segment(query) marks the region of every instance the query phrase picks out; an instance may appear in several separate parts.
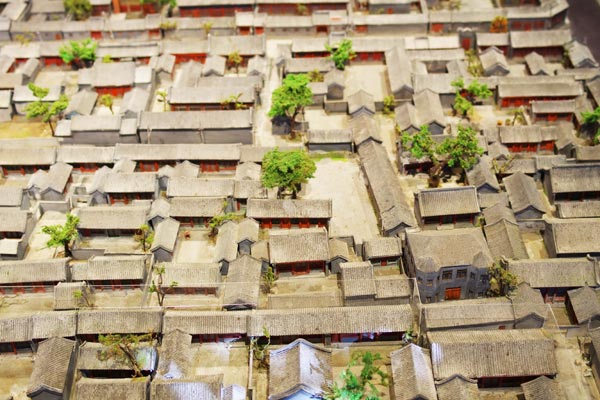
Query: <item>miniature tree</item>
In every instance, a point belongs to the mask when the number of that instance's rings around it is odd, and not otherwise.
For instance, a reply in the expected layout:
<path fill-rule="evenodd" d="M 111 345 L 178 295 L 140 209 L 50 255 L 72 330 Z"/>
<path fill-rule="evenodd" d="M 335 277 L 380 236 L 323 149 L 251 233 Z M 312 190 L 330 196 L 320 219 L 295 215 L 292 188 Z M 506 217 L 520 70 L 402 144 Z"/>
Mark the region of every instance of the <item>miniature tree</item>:
<path fill-rule="evenodd" d="M 585 111 L 581 113 L 583 120 L 583 126 L 587 128 L 596 126 L 600 121 L 600 107 L 598 107 L 589 113 Z M 600 128 L 599 126 L 594 136 L 594 144 L 598 144 L 600 140 Z"/>
<path fill-rule="evenodd" d="M 458 132 L 456 138 L 447 138 L 441 145 L 439 151 L 447 156 L 447 164 L 454 169 L 459 167 L 466 171 L 472 168 L 478 161 L 478 156 L 482 155 L 484 151 L 479 145 L 477 138 L 477 134 L 474 129 L 468 126 L 458 125 Z"/>
<path fill-rule="evenodd" d="M 465 51 L 465 55 L 467 59 L 467 72 L 471 74 L 474 77 L 481 77 L 484 73 L 483 67 L 479 58 L 476 53 L 474 49 L 469 49 Z"/>
<path fill-rule="evenodd" d="M 327 400 L 381 400 L 381 394 L 376 385 L 389 386 L 389 377 L 387 373 L 381 365 L 375 365 L 376 362 L 382 360 L 382 356 L 378 353 L 364 352 L 358 352 L 353 354 L 347 367 L 340 375 L 344 383 L 340 385 L 335 381 L 323 398 Z M 358 375 L 352 371 L 352 368 L 358 365 L 362 365 L 362 370 Z"/>
<path fill-rule="evenodd" d="M 108 108 L 113 116 L 114 114 L 113 107 L 114 99 L 112 95 L 110 94 L 105 94 L 101 96 L 99 100 L 100 104 Z"/>
<path fill-rule="evenodd" d="M 42 233 L 49 235 L 50 237 L 46 244 L 49 247 L 64 247 L 64 252 L 66 257 L 70 257 L 71 253 L 69 244 L 78 237 L 77 226 L 79 222 L 79 218 L 71 213 L 66 214 L 67 220 L 64 225 L 48 225 L 42 227 Z"/>
<path fill-rule="evenodd" d="M 335 46 L 325 45 L 326 50 L 330 52 L 330 58 L 334 63 L 336 68 L 340 70 L 344 70 L 349 61 L 355 58 L 356 54 L 352 48 L 352 41 L 349 39 L 344 39 L 339 43 Z"/>
<path fill-rule="evenodd" d="M 266 189 L 278 187 L 278 197 L 284 192 L 291 193 L 294 199 L 302 183 L 306 183 L 308 179 L 313 178 L 316 170 L 315 162 L 309 157 L 308 153 L 302 150 L 298 150 L 286 152 L 282 152 L 275 148 L 264 155 L 262 163 L 262 175 L 261 180 Z"/>
<path fill-rule="evenodd" d="M 213 26 L 213 22 L 207 21 L 202 24 L 202 27 L 206 35 L 209 35 L 211 30 Z"/>
<path fill-rule="evenodd" d="M 147 224 L 142 224 L 138 229 L 134 236 L 134 240 L 140 243 L 142 247 L 144 254 L 148 250 L 153 241 L 154 237 L 154 233 Z"/>
<path fill-rule="evenodd" d="M 68 107 L 69 101 L 66 95 L 60 95 L 58 100 L 52 103 L 45 102 L 41 101 L 49 94 L 49 89 L 36 86 L 32 83 L 28 83 L 28 87 L 32 93 L 38 100 L 28 104 L 25 108 L 26 116 L 29 119 L 41 117 L 43 122 L 47 122 L 53 135 L 55 132 L 52 123 L 52 118 L 55 116 L 60 114 Z"/>
<path fill-rule="evenodd" d="M 490 28 L 490 32 L 493 33 L 504 33 L 508 32 L 508 21 L 506 17 L 504 16 L 496 16 L 491 22 Z"/>
<path fill-rule="evenodd" d="M 470 119 L 472 115 L 473 111 L 473 104 L 458 92 L 455 95 L 455 100 L 453 105 L 453 109 L 456 115 Z"/>
<path fill-rule="evenodd" d="M 298 3 L 296 6 L 296 13 L 301 16 L 305 16 L 308 15 L 309 11 L 307 6 L 301 3 Z"/>
<path fill-rule="evenodd" d="M 391 116 L 394 114 L 395 104 L 395 99 L 393 95 L 388 95 L 383 98 L 383 113 L 386 115 Z"/>
<path fill-rule="evenodd" d="M 492 93 L 488 86 L 479 82 L 474 78 L 469 85 L 465 87 L 464 79 L 460 76 L 450 84 L 456 89 L 455 101 L 453 108 L 458 115 L 470 117 L 473 109 L 473 103 L 486 99 L 492 96 Z"/>
<path fill-rule="evenodd" d="M 152 282 L 148 289 L 148 293 L 156 293 L 159 306 L 163 306 L 166 295 L 174 289 L 179 284 L 175 281 L 170 282 L 168 287 L 165 288 L 163 280 L 164 280 L 165 268 L 164 266 L 158 266 L 154 268 L 154 272 L 157 276 L 157 281 L 152 280 Z"/>
<path fill-rule="evenodd" d="M 79 41 L 71 41 L 67 44 L 64 45 L 59 48 L 59 55 L 65 64 L 70 64 L 75 69 L 83 68 L 85 66 L 89 67 L 96 58 L 96 53 L 97 43 L 91 39 L 89 38 Z"/>
<path fill-rule="evenodd" d="M 150 342 L 151 344 L 154 340 L 154 336 L 151 332 L 147 334 L 138 335 L 132 334 L 113 334 L 99 335 L 99 343 L 108 348 L 99 353 L 98 357 L 101 361 L 105 361 L 109 359 L 116 359 L 126 361 L 130 364 L 134 372 L 134 377 L 142 377 L 141 363 L 143 359 L 141 360 L 138 354 L 138 350 L 141 344 L 145 342 Z"/>
<path fill-rule="evenodd" d="M 168 110 L 168 103 L 167 98 L 168 94 L 167 91 L 163 90 L 157 90 L 156 93 L 158 102 L 163 104 L 163 112 L 167 112 Z"/>
<path fill-rule="evenodd" d="M 221 101 L 221 103 L 222 109 L 227 110 L 238 110 L 245 109 L 248 107 L 243 103 L 239 101 L 239 100 L 242 95 L 242 93 L 240 93 L 236 95 L 231 95 L 227 98 Z"/>
<path fill-rule="evenodd" d="M 507 269 L 507 264 L 506 260 L 502 259 L 493 263 L 493 265 L 488 268 L 489 280 L 490 287 L 488 291 L 488 296 L 492 297 L 507 296 L 516 286 L 518 281 L 516 276 Z"/>
<path fill-rule="evenodd" d="M 14 40 L 18 42 L 22 46 L 27 46 L 35 37 L 36 36 L 32 33 L 30 32 L 26 32 L 22 34 L 18 34 L 14 36 Z"/>
<path fill-rule="evenodd" d="M 102 63 L 112 63 L 114 62 L 111 55 L 109 54 L 105 54 L 102 59 Z"/>
<path fill-rule="evenodd" d="M 513 118 L 510 124 L 514 126 L 517 122 L 522 125 L 526 125 L 527 121 L 525 115 L 525 111 L 523 107 L 520 107 L 512 111 L 513 117 Z"/>
<path fill-rule="evenodd" d="M 255 337 L 251 338 L 249 347 L 253 357 L 254 363 L 256 364 L 257 368 L 264 369 L 268 368 L 269 364 L 268 356 L 269 354 L 268 352 L 271 344 L 270 337 L 270 333 L 267 328 L 263 326 L 263 335 L 266 339 L 266 343 L 260 343 L 261 337 Z"/>
<path fill-rule="evenodd" d="M 268 266 L 266 271 L 262 276 L 262 280 L 264 291 L 268 294 L 272 292 L 272 290 L 275 286 L 276 282 L 278 279 L 278 275 L 276 274 L 271 266 Z"/>
<path fill-rule="evenodd" d="M 227 63 L 229 68 L 234 68 L 237 75 L 239 72 L 239 68 L 243 61 L 242 57 L 239 53 L 239 51 L 235 50 L 228 55 L 227 59 Z"/>
<path fill-rule="evenodd" d="M 324 80 L 324 76 L 318 69 L 314 69 L 314 70 L 308 72 L 307 74 L 310 81 L 311 82 L 323 82 Z"/>
<path fill-rule="evenodd" d="M 84 289 L 82 290 L 77 290 L 73 291 L 73 297 L 77 302 L 80 307 L 83 303 L 83 306 L 88 307 L 93 307 L 93 304 L 89 297 L 90 295 L 88 291 Z"/>
<path fill-rule="evenodd" d="M 431 134 L 427 126 L 422 126 L 419 132 L 412 134 L 405 132 L 400 137 L 403 148 L 408 150 L 412 156 L 418 159 L 426 157 L 431 161 L 432 166 L 429 170 L 429 187 L 438 187 L 446 164 L 454 169 L 459 167 L 465 170 L 470 169 L 478 160 L 477 156 L 483 154 L 483 149 L 479 147 L 475 132 L 472 128 L 459 125 L 457 137 L 446 138 L 440 145 L 432 139 Z"/>
<path fill-rule="evenodd" d="M 64 0 L 65 9 L 69 15 L 73 17 L 74 19 L 79 21 L 82 20 L 86 20 L 91 14 L 92 10 L 92 6 L 89 0 Z"/>
<path fill-rule="evenodd" d="M 209 222 L 208 226 L 211 230 L 209 236 L 214 237 L 218 232 L 218 228 L 226 222 L 231 221 L 240 220 L 244 218 L 244 214 L 228 213 L 224 213 L 226 214 L 221 214 L 213 216 Z"/>
<path fill-rule="evenodd" d="M 310 81 L 307 75 L 303 74 L 291 74 L 286 76 L 282 83 L 282 85 L 274 90 L 272 96 L 272 104 L 267 116 L 272 118 L 277 117 L 288 118 L 292 132 L 294 132 L 294 125 L 297 115 L 303 111 L 304 107 L 312 104 L 312 92 L 308 85 Z"/>

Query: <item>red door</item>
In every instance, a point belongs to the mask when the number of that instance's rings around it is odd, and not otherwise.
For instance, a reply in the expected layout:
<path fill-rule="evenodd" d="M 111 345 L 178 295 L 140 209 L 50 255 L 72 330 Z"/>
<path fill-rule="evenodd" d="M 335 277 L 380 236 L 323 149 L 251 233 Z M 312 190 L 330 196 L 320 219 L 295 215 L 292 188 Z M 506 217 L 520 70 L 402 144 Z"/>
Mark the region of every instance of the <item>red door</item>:
<path fill-rule="evenodd" d="M 445 291 L 445 300 L 456 300 L 460 299 L 461 292 L 461 288 L 459 287 L 455 288 L 447 288 Z"/>

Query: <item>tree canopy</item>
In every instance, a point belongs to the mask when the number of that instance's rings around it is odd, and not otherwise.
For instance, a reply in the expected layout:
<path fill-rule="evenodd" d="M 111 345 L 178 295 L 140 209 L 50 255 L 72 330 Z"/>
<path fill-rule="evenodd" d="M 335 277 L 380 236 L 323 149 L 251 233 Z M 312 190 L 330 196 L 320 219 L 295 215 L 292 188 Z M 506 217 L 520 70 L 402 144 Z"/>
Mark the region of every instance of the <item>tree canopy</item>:
<path fill-rule="evenodd" d="M 81 68 L 86 64 L 92 62 L 96 59 L 96 53 L 97 43 L 91 39 L 87 38 L 80 41 L 71 41 L 67 44 L 64 45 L 59 48 L 59 55 L 65 64 L 72 64 L 77 68 Z"/>
<path fill-rule="evenodd" d="M 490 32 L 493 33 L 504 33 L 508 32 L 508 21 L 506 17 L 504 16 L 496 16 L 491 22 L 490 28 Z"/>
<path fill-rule="evenodd" d="M 54 129 L 51 121 L 53 117 L 60 114 L 68 107 L 69 100 L 65 94 L 60 95 L 59 99 L 51 103 L 41 101 L 49 94 L 49 89 L 36 86 L 32 83 L 28 83 L 28 87 L 33 94 L 33 95 L 39 99 L 30 103 L 25 107 L 26 117 L 30 119 L 33 118 L 42 117 L 42 121 L 48 123 L 53 135 L 54 133 Z"/>
<path fill-rule="evenodd" d="M 477 138 L 477 134 L 474 129 L 468 126 L 458 125 L 458 132 L 456 138 L 447 138 L 441 145 L 439 151 L 447 156 L 447 162 L 450 167 L 459 167 L 465 170 L 468 170 L 474 166 L 478 160 L 478 156 L 482 155 L 484 151 L 479 145 Z"/>
<path fill-rule="evenodd" d="M 42 233 L 49 235 L 50 237 L 46 244 L 49 247 L 64 247 L 65 256 L 69 257 L 71 254 L 69 246 L 70 242 L 74 240 L 78 237 L 77 226 L 79 223 L 79 218 L 70 213 L 66 215 L 67 221 L 62 225 L 48 225 L 42 227 Z"/>
<path fill-rule="evenodd" d="M 110 94 L 105 94 L 100 97 L 99 102 L 102 105 L 106 107 L 110 110 L 111 114 L 114 114 L 113 108 L 114 100 L 113 96 Z"/>
<path fill-rule="evenodd" d="M 267 188 L 278 188 L 280 193 L 282 191 L 290 191 L 294 197 L 299 189 L 300 185 L 307 182 L 309 178 L 313 178 L 316 170 L 315 162 L 309 157 L 307 152 L 300 150 L 286 152 L 282 152 L 275 148 L 264 155 L 262 163 L 262 183 Z"/>
<path fill-rule="evenodd" d="M 310 81 L 307 75 L 303 74 L 290 74 L 285 77 L 281 86 L 274 90 L 272 96 L 272 104 L 267 116 L 272 118 L 277 117 L 283 117 L 288 118 L 292 127 L 296 117 L 302 110 L 306 106 L 312 104 L 312 92 L 308 85 Z"/>
<path fill-rule="evenodd" d="M 358 352 L 353 354 L 349 363 L 346 369 L 342 371 L 340 375 L 343 381 L 341 385 L 336 382 L 332 385 L 330 391 L 323 396 L 324 400 L 381 400 L 381 394 L 375 385 L 385 386 L 389 386 L 389 377 L 387 373 L 380 365 L 375 365 L 376 362 L 382 360 L 380 353 L 363 352 L 365 353 Z M 351 369 L 358 365 L 362 365 L 362 369 L 358 375 Z"/>
<path fill-rule="evenodd" d="M 235 50 L 228 55 L 227 59 L 227 63 L 229 67 L 230 68 L 234 68 L 236 71 L 237 74 L 239 72 L 239 68 L 243 61 L 242 57 L 239 53 L 239 51 Z"/>
<path fill-rule="evenodd" d="M 354 51 L 352 47 L 352 41 L 349 39 L 345 39 L 336 45 L 332 46 L 325 44 L 326 50 L 330 52 L 330 58 L 334 63 L 337 69 L 344 70 L 348 62 L 356 57 L 356 53 Z"/>
<path fill-rule="evenodd" d="M 592 111 L 585 111 L 580 114 L 583 118 L 583 125 L 590 126 L 597 125 L 600 121 L 600 107 L 598 107 Z M 600 141 L 600 128 L 599 126 L 594 136 L 594 144 L 598 144 Z"/>
<path fill-rule="evenodd" d="M 128 361 L 134 371 L 134 377 L 142 377 L 142 371 L 144 355 L 139 353 L 138 350 L 144 343 L 153 344 L 154 340 L 153 334 L 149 333 L 140 335 L 130 334 L 114 334 L 98 335 L 98 341 L 107 348 L 99 353 L 98 358 L 102 361 L 113 359 Z"/>
<path fill-rule="evenodd" d="M 92 6 L 89 0 L 64 0 L 65 11 L 70 15 L 76 20 L 86 20 L 91 14 L 92 10 Z"/>
<path fill-rule="evenodd" d="M 473 104 L 475 101 L 487 99 L 493 94 L 486 84 L 481 83 L 477 80 L 473 79 L 468 86 L 466 86 L 463 78 L 459 77 L 450 84 L 456 89 L 455 101 L 453 107 L 454 110 L 460 115 L 469 117 L 473 109 Z"/>
<path fill-rule="evenodd" d="M 490 279 L 489 281 L 490 287 L 488 291 L 488 296 L 492 297 L 505 296 L 509 294 L 516 286 L 518 281 L 517 277 L 507 269 L 506 260 L 498 260 L 488 268 L 488 272 Z"/>

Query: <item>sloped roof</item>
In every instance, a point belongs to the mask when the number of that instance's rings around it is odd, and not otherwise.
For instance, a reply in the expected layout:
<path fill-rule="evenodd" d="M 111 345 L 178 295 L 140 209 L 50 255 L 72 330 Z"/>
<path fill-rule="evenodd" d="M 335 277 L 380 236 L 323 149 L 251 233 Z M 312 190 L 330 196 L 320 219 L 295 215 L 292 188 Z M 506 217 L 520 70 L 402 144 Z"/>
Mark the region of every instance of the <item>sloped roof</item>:
<path fill-rule="evenodd" d="M 178 379 L 186 376 L 190 371 L 191 355 L 190 350 L 192 336 L 179 330 L 176 330 L 163 335 L 162 342 L 159 352 L 159 360 L 157 368 L 157 377 L 163 377 L 167 379 Z"/>
<path fill-rule="evenodd" d="M 414 259 L 416 268 L 425 272 L 433 272 L 447 266 L 459 266 L 472 265 L 478 268 L 487 268 L 494 262 L 480 228 L 466 228 L 446 231 L 433 231 L 411 232 L 407 232 L 407 243 L 410 251 Z"/>
<path fill-rule="evenodd" d="M 431 354 L 434 377 L 438 380 L 446 379 L 456 374 L 471 378 L 515 377 L 545 375 L 555 375 L 557 371 L 553 340 L 549 338 L 540 330 L 509 330 L 499 331 L 490 330 L 486 331 L 452 331 L 430 332 L 426 335 L 431 346 Z"/>
<path fill-rule="evenodd" d="M 247 308 L 257 308 L 260 292 L 262 263 L 247 255 L 245 255 L 231 262 L 229 266 L 223 298 L 223 304 L 225 308 L 229 308 L 239 306 L 243 306 Z"/>
<path fill-rule="evenodd" d="M 329 260 L 329 252 L 327 231 L 323 228 L 307 228 L 309 229 L 287 230 L 277 231 L 271 230 L 269 234 L 270 262 L 274 264 L 308 261 L 325 261 Z"/>
<path fill-rule="evenodd" d="M 76 388 L 76 400 L 100 400 L 108 398 L 114 399 L 143 400 L 147 400 L 147 388 L 151 378 L 149 377 L 137 378 L 107 379 L 106 378 L 96 379 L 83 377 L 77 381 Z"/>
<path fill-rule="evenodd" d="M 97 206 L 78 209 L 77 215 L 80 219 L 78 226 L 79 229 L 116 229 L 137 230 L 142 224 L 146 223 L 146 216 L 148 211 L 147 207 L 137 206 L 125 206 L 121 207 L 107 206 Z"/>
<path fill-rule="evenodd" d="M 130 334 L 148 333 L 152 332 L 157 333 L 161 332 L 162 318 L 162 311 L 154 309 L 124 309 L 116 310 L 105 309 L 101 310 L 80 310 L 78 316 L 78 322 L 77 333 L 80 335 L 87 334 L 118 333 L 123 334 L 132 333 Z"/>
<path fill-rule="evenodd" d="M 436 385 L 438 400 L 462 400 L 466 399 L 473 400 L 478 400 L 481 398 L 477 383 L 477 381 L 472 379 L 466 378 L 460 375 L 455 375 L 447 379 L 436 382 Z"/>
<path fill-rule="evenodd" d="M 249 199 L 247 207 L 246 215 L 251 218 L 259 219 L 264 218 L 326 218 L 328 219 L 332 217 L 332 203 L 331 199 L 304 199 L 300 200 L 284 199 Z"/>
<path fill-rule="evenodd" d="M 372 263 L 368 262 L 346 262 L 340 264 L 341 273 L 340 274 L 341 285 L 344 298 L 349 299 L 355 297 L 374 297 L 376 293 L 375 278 Z"/>
<path fill-rule="evenodd" d="M 557 255 L 570 254 L 587 254 L 600 252 L 600 243 L 594 239 L 600 236 L 600 218 L 576 218 L 565 220 L 566 219 L 548 218 L 546 221 L 546 230 L 551 228 L 553 240 L 554 249 Z"/>
<path fill-rule="evenodd" d="M 220 400 L 220 395 L 223 378 L 223 374 L 215 375 L 198 376 L 182 379 L 154 379 L 151 384 L 150 397 L 151 400 L 168 400 L 191 399 Z"/>
<path fill-rule="evenodd" d="M 472 186 L 461 187 L 439 188 L 422 190 L 415 195 L 418 202 L 421 217 L 425 218 L 429 217 L 470 214 L 475 214 L 480 212 L 476 189 Z"/>
<path fill-rule="evenodd" d="M 573 309 L 578 324 L 582 324 L 594 317 L 600 317 L 600 303 L 597 292 L 593 289 L 586 285 L 586 286 L 568 291 L 569 302 Z"/>
<path fill-rule="evenodd" d="M 270 363 L 269 372 L 269 400 L 285 399 L 302 390 L 316 397 L 326 391 L 333 380 L 332 373 L 332 355 L 331 350 L 315 345 L 303 339 L 298 339 L 293 342 L 279 349 L 270 351 L 269 358 Z"/>
<path fill-rule="evenodd" d="M 529 258 L 517 223 L 506 220 L 503 219 L 491 225 L 486 224 L 484 227 L 485 234 L 490 251 L 495 260 L 503 257 L 509 259 L 524 259 Z"/>
<path fill-rule="evenodd" d="M 465 330 L 470 329 L 470 330 L 487 325 L 500 325 L 505 324 L 511 326 L 514 321 L 514 316 L 513 307 L 509 299 L 503 298 L 487 298 L 485 299 L 475 299 L 426 304 L 422 305 L 422 315 L 425 320 L 427 330 L 436 330 L 458 328 Z"/>
<path fill-rule="evenodd" d="M 169 252 L 173 252 L 175 250 L 175 246 L 178 236 L 180 222 L 170 218 L 167 218 L 159 223 L 156 229 L 154 239 L 152 243 L 151 252 L 161 248 Z"/>
<path fill-rule="evenodd" d="M 393 386 L 391 389 L 396 400 L 403 400 L 422 399 L 433 400 L 437 399 L 436 389 L 434 382 L 429 350 L 420 347 L 411 343 L 411 344 L 390 353 Z"/>
<path fill-rule="evenodd" d="M 525 282 L 534 288 L 549 288 L 562 287 L 569 288 L 587 286 L 598 286 L 598 280 L 594 261 L 586 258 L 557 258 L 553 259 L 509 260 L 509 271 L 516 275 L 520 282 Z"/>
<path fill-rule="evenodd" d="M 485 155 L 480 157 L 479 161 L 470 169 L 466 173 L 467 179 L 469 184 L 476 187 L 478 189 L 480 189 L 487 185 L 492 189 L 497 191 L 501 190 L 496 176 L 492 168 L 492 162 L 489 156 Z"/>
<path fill-rule="evenodd" d="M 540 376 L 540 377 L 528 382 L 520 384 L 523 390 L 524 400 L 565 400 L 566 397 L 559 382 L 544 376 Z"/>
<path fill-rule="evenodd" d="M 27 396 L 32 397 L 39 394 L 43 391 L 47 391 L 60 395 L 63 393 L 69 370 L 71 356 L 75 347 L 75 341 L 61 338 L 51 338 L 39 343 L 27 391 Z"/>
<path fill-rule="evenodd" d="M 513 210 L 518 213 L 523 211 L 530 207 L 532 207 L 541 213 L 545 213 L 546 209 L 540 193 L 538 192 L 536 184 L 533 178 L 521 172 L 516 173 L 503 179 L 503 183 L 508 194 L 510 203 Z"/>
<path fill-rule="evenodd" d="M 550 180 L 552 194 L 577 192 L 600 191 L 600 164 L 585 163 L 573 164 L 555 165 L 550 171 Z"/>

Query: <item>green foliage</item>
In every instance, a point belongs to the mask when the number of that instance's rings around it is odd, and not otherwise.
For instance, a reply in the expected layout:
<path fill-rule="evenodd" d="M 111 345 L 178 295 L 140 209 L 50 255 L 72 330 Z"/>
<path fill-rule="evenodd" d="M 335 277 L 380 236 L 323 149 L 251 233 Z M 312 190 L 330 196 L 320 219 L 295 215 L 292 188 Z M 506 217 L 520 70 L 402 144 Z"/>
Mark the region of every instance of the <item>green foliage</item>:
<path fill-rule="evenodd" d="M 296 10 L 297 14 L 303 16 L 308 15 L 308 7 L 305 5 L 300 3 L 296 5 Z"/>
<path fill-rule="evenodd" d="M 477 139 L 477 134 L 473 128 L 467 126 L 459 125 L 458 128 L 458 135 L 454 138 L 447 138 L 441 145 L 439 149 L 440 152 L 447 155 L 448 159 L 447 163 L 451 167 L 459 167 L 465 170 L 468 170 L 476 164 L 478 160 L 478 156 L 482 155 L 484 151 L 479 145 Z"/>
<path fill-rule="evenodd" d="M 266 339 L 266 343 L 259 343 L 261 337 L 255 337 L 251 338 L 250 343 L 250 350 L 253 356 L 254 362 L 259 369 L 264 369 L 268 368 L 269 364 L 268 357 L 268 352 L 271 344 L 270 337 L 270 333 L 267 328 L 263 326 L 263 335 Z"/>
<path fill-rule="evenodd" d="M 34 96 L 41 100 L 46 97 L 49 93 L 49 89 L 37 86 L 34 84 L 30 82 L 28 85 L 29 90 L 31 91 Z"/>
<path fill-rule="evenodd" d="M 325 44 L 326 50 L 330 52 L 330 58 L 334 63 L 337 69 L 344 70 L 348 62 L 356 57 L 356 54 L 352 48 L 352 41 L 349 39 L 344 39 L 338 44 L 334 47 L 327 44 Z"/>
<path fill-rule="evenodd" d="M 388 95 L 383 98 L 383 113 L 386 115 L 391 116 L 394 114 L 395 104 L 395 99 L 393 95 Z"/>
<path fill-rule="evenodd" d="M 178 286 L 178 282 L 172 281 L 166 289 L 164 286 L 164 282 L 163 282 L 165 271 L 165 267 L 162 265 L 154 267 L 154 272 L 157 276 L 157 282 L 153 278 L 151 284 L 148 288 L 148 293 L 156 293 L 159 306 L 163 307 L 165 295 L 170 292 L 176 287 Z"/>
<path fill-rule="evenodd" d="M 164 31 L 171 31 L 176 29 L 177 27 L 177 22 L 175 21 L 162 21 L 160 25 L 160 29 L 161 29 Z"/>
<path fill-rule="evenodd" d="M 144 343 L 148 343 L 152 344 L 154 340 L 154 336 L 151 332 L 147 334 L 138 335 L 132 334 L 114 334 L 98 335 L 99 343 L 106 347 L 106 350 L 101 351 L 98 355 L 98 357 L 101 361 L 105 361 L 109 359 L 128 361 L 134 372 L 134 377 L 142 377 L 141 364 L 141 360 L 137 351 L 140 346 Z"/>
<path fill-rule="evenodd" d="M 168 94 L 166 90 L 157 90 L 156 93 L 158 102 L 163 103 L 163 112 L 166 112 L 168 109 L 168 103 L 167 98 Z"/>
<path fill-rule="evenodd" d="M 488 88 L 487 84 L 480 83 L 480 82 L 474 78 L 468 86 L 466 86 L 463 77 L 459 77 L 450 83 L 459 93 L 464 91 L 468 98 L 472 101 L 476 99 L 483 100 L 488 98 L 492 96 L 492 91 Z"/>
<path fill-rule="evenodd" d="M 79 21 L 87 19 L 91 14 L 92 10 L 92 6 L 89 0 L 64 0 L 65 9 L 69 15 L 71 15 L 74 19 Z"/>
<path fill-rule="evenodd" d="M 243 219 L 244 217 L 243 215 L 234 213 L 226 213 L 224 214 L 216 215 L 212 217 L 209 223 L 209 227 L 212 229 L 216 229 L 217 228 L 223 224 L 228 221 L 235 221 Z"/>
<path fill-rule="evenodd" d="M 228 55 L 227 59 L 227 63 L 230 69 L 231 68 L 235 68 L 237 74 L 239 72 L 239 68 L 243 61 L 242 57 L 239 53 L 239 51 L 235 50 Z"/>
<path fill-rule="evenodd" d="M 458 115 L 462 116 L 466 116 L 470 117 L 473 111 L 473 105 L 468 99 L 463 96 L 458 92 L 455 95 L 455 100 L 453 106 L 453 108 Z"/>
<path fill-rule="evenodd" d="M 272 289 L 274 288 L 275 284 L 278 279 L 278 275 L 276 274 L 271 266 L 268 266 L 266 271 L 262 276 L 262 280 L 264 291 L 267 293 L 271 293 Z"/>
<path fill-rule="evenodd" d="M 282 152 L 275 148 L 264 155 L 262 165 L 262 174 L 261 181 L 266 188 L 272 188 L 277 187 L 280 191 L 290 191 L 294 197 L 302 183 L 306 183 L 308 179 L 313 178 L 316 170 L 315 162 L 309 157 L 308 153 L 302 150 L 298 150 L 286 152 Z"/>
<path fill-rule="evenodd" d="M 317 69 L 312 70 L 307 73 L 310 82 L 322 82 L 324 81 L 324 77 L 322 73 Z"/>
<path fill-rule="evenodd" d="M 600 120 L 600 107 L 598 107 L 594 110 L 589 112 L 585 111 L 581 113 L 582 119 L 583 117 L 583 122 L 584 124 L 593 125 L 599 122 Z"/>
<path fill-rule="evenodd" d="M 77 226 L 79 222 L 79 218 L 71 213 L 66 214 L 67 220 L 64 225 L 48 225 L 42 227 L 42 233 L 49 235 L 50 237 L 46 244 L 49 247 L 64 247 L 65 252 L 65 256 L 69 257 L 71 254 L 69 248 L 69 243 L 78 238 Z"/>
<path fill-rule="evenodd" d="M 434 163 L 438 163 L 438 144 L 432 139 L 431 134 L 427 126 L 423 125 L 420 130 L 412 135 L 407 132 L 403 133 L 400 138 L 401 142 L 403 148 L 409 150 L 411 154 L 414 158 L 419 159 L 426 157 L 430 159 Z"/>
<path fill-rule="evenodd" d="M 102 63 L 112 63 L 114 62 L 111 55 L 109 54 L 105 54 L 102 59 Z"/>
<path fill-rule="evenodd" d="M 110 94 L 105 94 L 101 96 L 99 100 L 100 104 L 110 109 L 111 114 L 114 114 L 113 107 L 114 99 L 112 95 Z"/>
<path fill-rule="evenodd" d="M 481 62 L 474 49 L 468 49 L 465 53 L 467 60 L 467 70 L 471 75 L 475 77 L 479 77 L 483 75 L 484 71 Z"/>
<path fill-rule="evenodd" d="M 52 117 L 60 114 L 67 108 L 69 104 L 69 99 L 65 94 L 60 95 L 58 100 L 50 104 L 47 117 L 42 120 L 45 122 L 49 122 Z"/>
<path fill-rule="evenodd" d="M 224 110 L 238 110 L 245 109 L 248 107 L 243 103 L 239 101 L 239 100 L 242 95 L 242 93 L 238 93 L 237 95 L 233 94 L 231 95 L 227 98 L 221 101 L 221 105 Z"/>
<path fill-rule="evenodd" d="M 336 382 L 332 385 L 329 392 L 324 395 L 324 400 L 381 400 L 381 394 L 376 385 L 389 386 L 389 376 L 381 366 L 374 364 L 383 359 L 379 353 L 363 352 L 357 352 L 352 355 L 351 360 L 347 367 L 340 375 L 343 381 L 342 386 Z M 358 375 L 352 371 L 352 367 L 357 365 L 362 365 L 362 370 Z"/>
<path fill-rule="evenodd" d="M 488 269 L 490 287 L 488 291 L 488 296 L 491 297 L 506 296 L 515 288 L 518 282 L 517 277 L 507 269 L 506 260 L 500 260 L 495 262 Z"/>
<path fill-rule="evenodd" d="M 143 252 L 146 252 L 152 243 L 154 239 L 154 233 L 147 224 L 142 224 L 138 229 L 138 230 L 134 236 L 134 240 L 138 242 L 142 245 Z"/>
<path fill-rule="evenodd" d="M 312 92 L 308 85 L 310 81 L 307 75 L 303 74 L 291 74 L 286 76 L 282 83 L 282 85 L 274 90 L 272 96 L 272 104 L 267 116 L 272 118 L 277 117 L 284 117 L 289 119 L 292 125 L 298 113 L 306 106 L 312 104 Z"/>
<path fill-rule="evenodd" d="M 314 152 L 309 154 L 310 158 L 314 161 L 316 162 L 320 161 L 324 159 L 330 159 L 336 161 L 346 161 L 348 160 L 347 155 L 345 152 L 333 151 L 329 152 Z"/>
<path fill-rule="evenodd" d="M 79 307 L 83 306 L 88 307 L 93 307 L 93 303 L 90 300 L 90 293 L 89 291 L 85 286 L 83 290 L 75 290 L 73 293 L 73 297 L 77 302 L 77 306 Z"/>
<path fill-rule="evenodd" d="M 30 32 L 26 32 L 24 33 L 15 35 L 14 40 L 18 42 L 23 46 L 27 46 L 34 38 L 35 40 L 35 34 L 34 34 Z"/>
<path fill-rule="evenodd" d="M 67 44 L 64 45 L 59 48 L 59 54 L 64 63 L 68 64 L 72 63 L 79 68 L 83 67 L 85 61 L 90 62 L 96 60 L 96 53 L 97 43 L 91 39 L 87 38 L 80 41 L 71 41 Z"/>
<path fill-rule="evenodd" d="M 207 35 L 209 34 L 213 26 L 213 23 L 209 21 L 202 23 L 202 27 L 204 31 L 206 34 Z"/>

